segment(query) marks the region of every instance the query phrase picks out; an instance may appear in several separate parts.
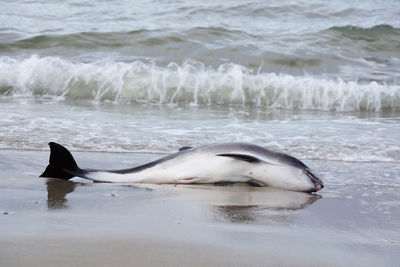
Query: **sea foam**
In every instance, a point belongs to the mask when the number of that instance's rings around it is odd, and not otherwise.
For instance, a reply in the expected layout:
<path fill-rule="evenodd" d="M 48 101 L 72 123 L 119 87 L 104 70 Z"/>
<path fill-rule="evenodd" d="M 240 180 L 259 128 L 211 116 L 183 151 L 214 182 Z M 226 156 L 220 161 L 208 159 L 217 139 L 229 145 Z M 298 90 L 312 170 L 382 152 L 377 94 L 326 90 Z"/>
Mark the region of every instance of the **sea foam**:
<path fill-rule="evenodd" d="M 0 57 L 0 92 L 1 96 L 24 97 L 49 97 L 61 99 L 82 99 L 100 102 L 105 101 L 119 103 L 144 103 L 206 105 L 253 105 L 274 108 L 308 110 L 345 111 L 355 111 L 364 110 L 369 111 L 400 110 L 400 85 L 393 85 L 381 84 L 373 81 L 368 83 L 362 84 L 355 81 L 345 81 L 339 78 L 333 79 L 305 75 L 301 76 L 294 76 L 287 74 L 265 73 L 248 69 L 240 65 L 231 63 L 213 67 L 196 62 L 188 61 L 180 65 L 173 62 L 164 67 L 156 64 L 142 61 L 126 62 L 117 62 L 110 60 L 103 60 L 90 63 L 75 62 L 57 57 L 40 57 L 35 55 L 28 58 L 20 59 L 9 57 Z"/>

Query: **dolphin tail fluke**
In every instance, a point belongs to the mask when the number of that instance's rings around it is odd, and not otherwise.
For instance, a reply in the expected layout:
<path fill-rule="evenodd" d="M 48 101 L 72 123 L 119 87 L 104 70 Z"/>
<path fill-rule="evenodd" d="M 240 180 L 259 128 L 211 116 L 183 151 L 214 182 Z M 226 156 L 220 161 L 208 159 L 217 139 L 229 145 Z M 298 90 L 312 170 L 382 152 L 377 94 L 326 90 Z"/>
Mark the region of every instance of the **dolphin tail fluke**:
<path fill-rule="evenodd" d="M 44 172 L 39 177 L 44 177 L 59 178 L 64 180 L 68 180 L 85 172 L 79 168 L 74 159 L 71 153 L 66 148 L 59 144 L 52 142 L 49 143 L 50 149 L 50 153 L 49 164 Z"/>

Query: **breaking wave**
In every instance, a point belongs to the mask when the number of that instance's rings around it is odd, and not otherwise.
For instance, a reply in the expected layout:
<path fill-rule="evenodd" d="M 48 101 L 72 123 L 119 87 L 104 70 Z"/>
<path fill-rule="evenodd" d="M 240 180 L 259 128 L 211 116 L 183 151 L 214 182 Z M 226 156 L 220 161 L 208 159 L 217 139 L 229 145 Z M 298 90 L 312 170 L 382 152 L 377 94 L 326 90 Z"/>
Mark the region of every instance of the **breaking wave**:
<path fill-rule="evenodd" d="M 366 51 L 367 52 L 389 52 L 397 54 L 400 49 L 400 29 L 391 26 L 386 24 L 381 24 L 369 28 L 365 28 L 353 26 L 349 25 L 340 27 L 336 26 L 328 29 L 328 32 L 341 34 L 339 40 L 335 40 L 336 46 L 340 42 L 351 41 L 346 45 L 342 46 L 355 46 L 357 49 Z"/>
<path fill-rule="evenodd" d="M 286 74 L 256 72 L 234 63 L 220 65 L 219 67 L 208 67 L 201 63 L 189 61 L 181 65 L 174 63 L 165 66 L 140 61 L 128 62 L 117 62 L 110 60 L 105 60 L 89 63 L 75 62 L 55 57 L 44 57 L 32 56 L 24 59 L 20 59 L 9 57 L 0 57 L 0 94 L 4 97 L 38 97 L 60 99 L 81 99 L 99 102 L 132 103 L 184 104 L 195 105 L 255 105 L 273 108 L 310 110 L 345 111 L 367 111 L 400 110 L 400 85 L 389 85 L 372 82 L 362 84 L 355 81 L 338 80 L 308 76 L 294 76 Z"/>
<path fill-rule="evenodd" d="M 350 38 L 355 39 L 363 39 L 368 41 L 373 40 L 380 39 L 386 37 L 400 37 L 400 29 L 394 27 L 390 25 L 384 24 L 379 24 L 381 25 L 376 25 L 372 27 L 366 28 L 349 25 L 340 27 L 338 26 L 331 27 L 329 30 L 336 31 L 341 33 Z"/>

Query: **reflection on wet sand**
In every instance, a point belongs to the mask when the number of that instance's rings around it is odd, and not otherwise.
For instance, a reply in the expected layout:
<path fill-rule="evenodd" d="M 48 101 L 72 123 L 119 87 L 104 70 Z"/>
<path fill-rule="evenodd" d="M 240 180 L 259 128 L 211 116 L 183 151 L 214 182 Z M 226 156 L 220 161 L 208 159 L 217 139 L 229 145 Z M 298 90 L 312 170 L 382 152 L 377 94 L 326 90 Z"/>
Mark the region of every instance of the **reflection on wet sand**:
<path fill-rule="evenodd" d="M 275 212 L 268 207 L 260 206 L 215 206 L 210 208 L 210 214 L 215 221 L 225 221 L 233 223 L 246 223 L 269 224 L 291 224 L 295 222 L 295 214 L 292 212 Z"/>
<path fill-rule="evenodd" d="M 278 192 L 271 193 L 269 189 L 265 196 L 264 201 L 271 200 L 271 202 L 267 203 L 266 202 L 262 205 L 252 206 L 231 205 L 210 207 L 210 212 L 215 220 L 221 220 L 236 223 L 249 223 L 272 224 L 286 224 L 294 223 L 295 219 L 295 213 L 290 211 L 303 209 L 312 204 L 319 199 L 322 198 L 320 195 L 300 193 L 301 194 L 291 194 L 295 192 L 289 192 L 281 191 L 279 195 Z"/>
<path fill-rule="evenodd" d="M 221 206 L 263 206 L 270 209 L 277 210 L 291 210 L 302 209 L 311 204 L 321 197 L 321 195 L 283 190 L 269 187 L 254 187 L 241 184 L 237 184 L 226 186 L 204 185 L 197 184 L 195 185 L 168 185 L 170 184 L 158 185 L 144 184 L 137 186 L 166 192 L 168 197 L 174 199 L 197 201 L 205 204 Z"/>
<path fill-rule="evenodd" d="M 144 187 L 166 192 L 167 198 L 185 201 L 193 201 L 208 205 L 207 212 L 207 216 L 218 221 L 227 221 L 237 223 L 252 223 L 275 224 L 290 223 L 294 222 L 295 216 L 295 210 L 300 210 L 309 206 L 322 197 L 316 194 L 288 191 L 274 188 L 264 187 L 251 187 L 239 184 L 227 186 L 201 185 L 141 185 Z"/>
<path fill-rule="evenodd" d="M 217 221 L 226 221 L 236 223 L 253 223 L 274 224 L 291 223 L 295 221 L 295 210 L 304 209 L 322 197 L 321 195 L 289 191 L 266 187 L 254 187 L 238 184 L 221 186 L 209 185 L 175 185 L 165 184 L 161 185 L 151 184 L 125 184 L 112 189 L 118 191 L 118 187 L 123 191 L 128 187 L 146 189 L 160 193 L 158 196 L 164 199 L 181 202 L 189 202 L 200 203 L 206 211 L 206 217 Z M 47 203 L 49 209 L 59 209 L 68 208 L 66 195 L 73 192 L 76 186 L 83 185 L 82 183 L 57 179 L 48 179 L 47 182 L 48 199 Z"/>
<path fill-rule="evenodd" d="M 67 181 L 59 179 L 47 179 L 46 186 L 47 184 L 47 205 L 49 209 L 62 209 L 67 207 L 67 202 L 66 195 L 69 193 L 73 192 L 75 188 L 78 183 L 70 181 Z"/>

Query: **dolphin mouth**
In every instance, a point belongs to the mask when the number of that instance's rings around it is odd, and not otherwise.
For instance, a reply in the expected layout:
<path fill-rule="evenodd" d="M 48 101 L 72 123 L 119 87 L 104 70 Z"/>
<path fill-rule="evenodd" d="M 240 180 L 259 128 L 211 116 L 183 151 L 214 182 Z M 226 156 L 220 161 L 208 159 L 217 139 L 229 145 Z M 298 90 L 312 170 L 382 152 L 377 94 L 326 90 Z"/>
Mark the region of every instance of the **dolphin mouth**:
<path fill-rule="evenodd" d="M 313 183 L 316 191 L 320 191 L 325 186 L 323 181 L 319 178 L 313 173 L 312 173 L 310 169 L 307 168 L 302 171 L 310 178 L 310 179 Z"/>

